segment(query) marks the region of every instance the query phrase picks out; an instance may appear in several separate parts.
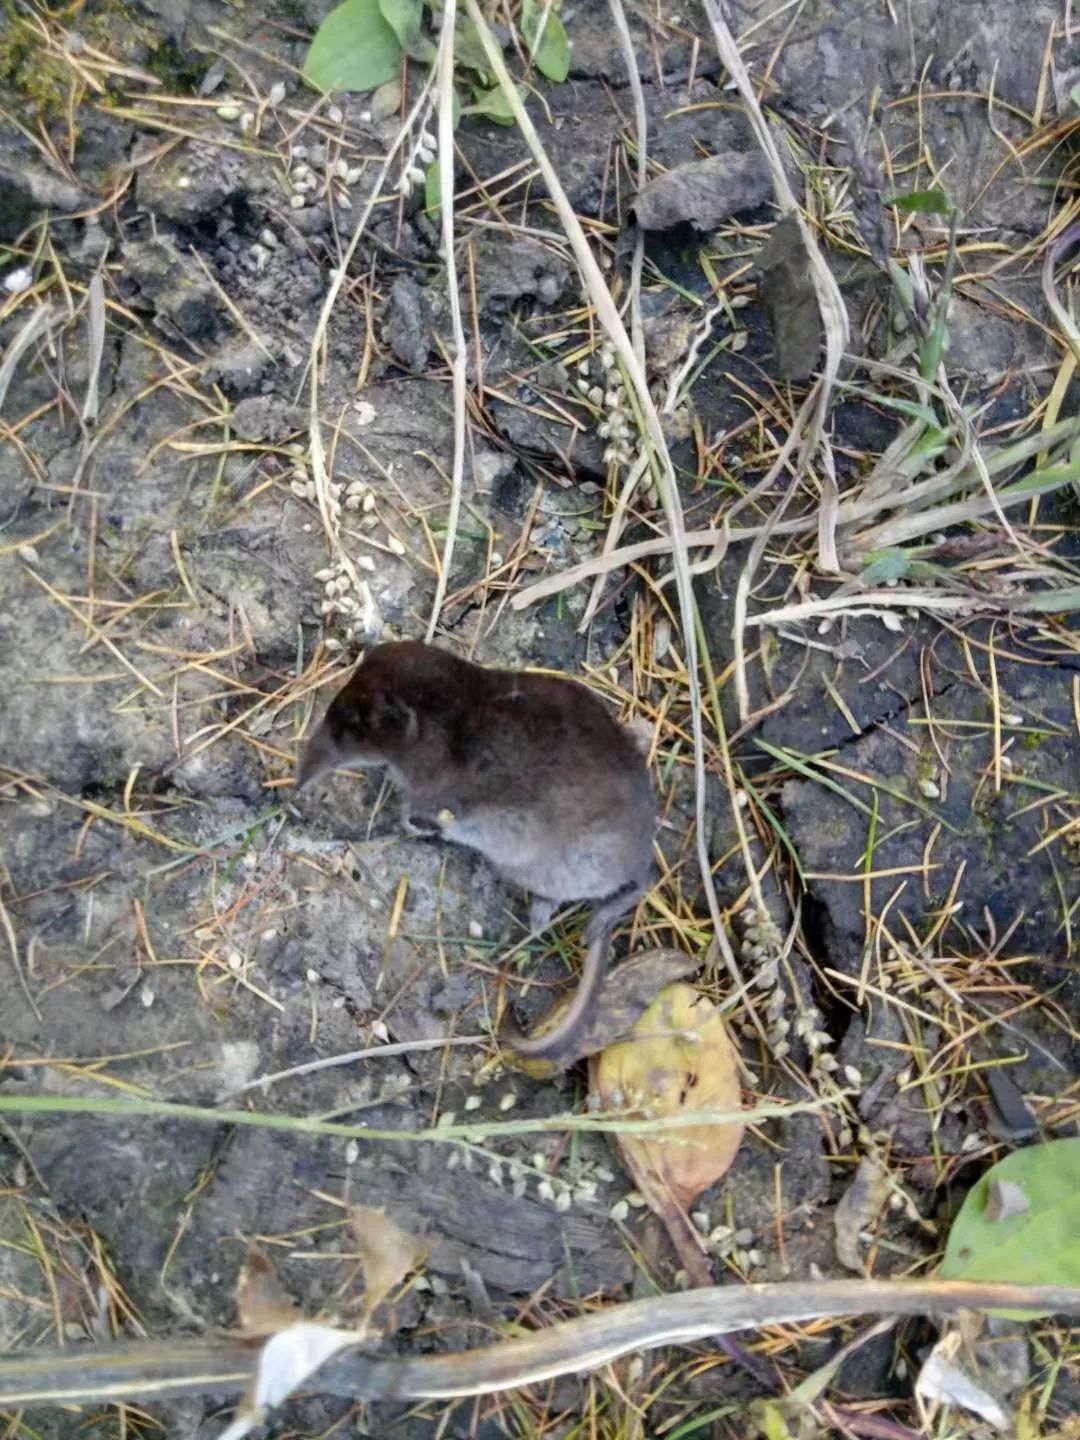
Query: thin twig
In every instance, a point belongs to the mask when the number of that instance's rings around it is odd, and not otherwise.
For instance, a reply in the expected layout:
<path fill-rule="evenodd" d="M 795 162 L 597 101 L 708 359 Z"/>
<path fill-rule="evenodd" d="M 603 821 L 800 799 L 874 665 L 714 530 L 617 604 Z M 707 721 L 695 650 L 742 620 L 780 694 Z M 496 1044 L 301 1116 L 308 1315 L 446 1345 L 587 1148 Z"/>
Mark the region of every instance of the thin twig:
<path fill-rule="evenodd" d="M 454 242 L 454 148 L 453 111 L 454 45 L 456 18 L 456 0 L 445 0 L 437 63 L 438 81 L 438 123 L 441 224 L 454 350 L 452 363 L 453 443 L 450 497 L 446 532 L 426 638 L 430 642 L 434 636 L 447 590 L 459 520 L 463 483 L 466 417 L 467 353 L 462 321 Z"/>

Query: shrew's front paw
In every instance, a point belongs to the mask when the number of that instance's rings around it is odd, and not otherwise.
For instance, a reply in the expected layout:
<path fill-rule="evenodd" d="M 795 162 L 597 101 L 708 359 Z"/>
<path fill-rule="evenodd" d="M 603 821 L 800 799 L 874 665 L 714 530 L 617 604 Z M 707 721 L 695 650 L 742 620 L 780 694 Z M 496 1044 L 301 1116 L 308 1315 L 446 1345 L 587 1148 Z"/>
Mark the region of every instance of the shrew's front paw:
<path fill-rule="evenodd" d="M 453 823 L 455 817 L 452 811 L 444 808 L 433 815 L 424 811 L 403 813 L 403 825 L 408 833 L 423 837 L 442 836 L 449 825 Z"/>

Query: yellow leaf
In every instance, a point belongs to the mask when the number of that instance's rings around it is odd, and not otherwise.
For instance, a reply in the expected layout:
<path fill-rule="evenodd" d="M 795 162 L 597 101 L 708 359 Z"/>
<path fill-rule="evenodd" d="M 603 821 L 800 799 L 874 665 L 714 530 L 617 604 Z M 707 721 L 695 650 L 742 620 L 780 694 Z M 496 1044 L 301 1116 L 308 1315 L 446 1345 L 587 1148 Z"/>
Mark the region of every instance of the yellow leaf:
<path fill-rule="evenodd" d="M 629 1110 L 643 1118 L 661 1120 L 699 1111 L 730 1117 L 688 1126 L 674 1125 L 664 1134 L 619 1133 L 617 1139 L 621 1155 L 648 1205 L 662 1219 L 685 1267 L 698 1284 L 712 1278 L 703 1256 L 700 1240 L 687 1218 L 687 1210 L 699 1194 L 728 1171 L 738 1149 L 745 1128 L 737 1117 L 741 1098 L 736 1055 L 717 1007 L 687 983 L 667 985 L 636 1023 L 627 1040 L 611 1047 L 593 1060 L 592 1082 L 606 1109 Z"/>

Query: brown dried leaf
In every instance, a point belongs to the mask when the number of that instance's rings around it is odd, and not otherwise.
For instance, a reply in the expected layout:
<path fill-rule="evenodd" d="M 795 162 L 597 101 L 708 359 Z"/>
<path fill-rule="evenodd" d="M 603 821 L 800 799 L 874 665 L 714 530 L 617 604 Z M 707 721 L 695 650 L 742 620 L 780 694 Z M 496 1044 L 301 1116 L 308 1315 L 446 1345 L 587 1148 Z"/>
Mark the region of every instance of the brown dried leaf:
<path fill-rule="evenodd" d="M 737 1117 L 741 1096 L 736 1055 L 717 1007 L 687 983 L 667 985 L 636 1023 L 628 1040 L 610 1047 L 592 1062 L 592 1082 L 606 1109 L 631 1110 L 650 1119 L 672 1118 L 700 1110 Z M 661 1218 L 692 1281 L 711 1284 L 711 1271 L 703 1258 L 701 1242 L 685 1213 L 699 1194 L 727 1172 L 741 1143 L 744 1127 L 738 1117 L 690 1126 L 674 1126 L 665 1135 L 618 1134 L 620 1154 L 650 1208 Z"/>
<path fill-rule="evenodd" d="M 769 314 L 775 340 L 777 369 L 781 378 L 799 381 L 807 379 L 817 365 L 823 337 L 821 315 L 809 260 L 796 217 L 787 216 L 776 223 L 772 235 L 758 257 L 758 265 L 762 272 L 762 295 Z"/>
<path fill-rule="evenodd" d="M 363 1313 L 365 1320 L 370 1319 L 377 1307 L 396 1286 L 412 1271 L 419 1268 L 425 1260 L 428 1249 L 427 1243 L 403 1230 L 381 1210 L 358 1206 L 350 1209 L 350 1219 L 364 1276 L 365 1288 Z"/>
<path fill-rule="evenodd" d="M 837 1257 L 846 1268 L 860 1274 L 865 1274 L 865 1266 L 860 1251 L 860 1233 L 874 1226 L 888 1200 L 892 1189 L 888 1174 L 878 1154 L 871 1154 L 861 1159 L 852 1181 L 838 1202 L 834 1216 Z"/>
<path fill-rule="evenodd" d="M 294 1324 L 298 1318 L 297 1308 L 285 1291 L 268 1255 L 259 1246 L 251 1244 L 237 1283 L 237 1309 L 241 1331 L 252 1336 L 264 1336 L 273 1334 Z"/>
<path fill-rule="evenodd" d="M 758 151 L 730 152 L 680 165 L 649 181 L 642 189 L 633 203 L 633 216 L 643 230 L 661 231 L 687 221 L 700 231 L 714 230 L 735 213 L 756 208 L 772 198 L 772 182 L 768 164 Z"/>
<path fill-rule="evenodd" d="M 668 949 L 655 949 L 638 953 L 610 970 L 605 978 L 592 1015 L 572 1052 L 557 1060 L 520 1056 L 508 1045 L 503 1056 L 506 1063 L 538 1080 L 549 1079 L 583 1058 L 603 1050 L 630 1032 L 634 1024 L 663 987 L 698 968 L 698 961 L 679 951 Z M 547 1033 L 557 1025 L 573 999 L 572 991 L 559 999 L 534 1027 L 530 1034 L 539 1036 Z"/>

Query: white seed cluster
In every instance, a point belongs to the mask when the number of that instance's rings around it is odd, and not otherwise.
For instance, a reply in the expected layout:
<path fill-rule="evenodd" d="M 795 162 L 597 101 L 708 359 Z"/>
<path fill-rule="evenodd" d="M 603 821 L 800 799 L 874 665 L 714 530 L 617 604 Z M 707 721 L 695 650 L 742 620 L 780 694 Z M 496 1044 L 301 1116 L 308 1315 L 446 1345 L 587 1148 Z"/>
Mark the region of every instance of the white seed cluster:
<path fill-rule="evenodd" d="M 606 342 L 594 355 L 579 361 L 577 391 L 604 415 L 597 428 L 599 437 L 608 442 L 604 454 L 604 463 L 615 470 L 628 467 L 636 455 L 637 437 L 622 375 L 616 363 L 614 347 Z"/>
<path fill-rule="evenodd" d="M 290 149 L 289 166 L 290 205 L 295 209 L 305 208 L 318 194 L 328 194 L 337 206 L 346 210 L 352 207 L 350 189 L 357 184 L 364 172 L 364 166 L 351 166 L 343 156 L 330 154 L 326 146 L 297 144 Z"/>
<path fill-rule="evenodd" d="M 786 1017 L 787 998 L 780 980 L 780 963 L 783 951 L 783 937 L 771 916 L 751 908 L 747 911 L 743 927 L 742 956 L 755 967 L 753 982 L 756 988 L 765 993 L 765 1017 L 766 1033 L 774 1058 L 779 1059 L 790 1052 L 790 1035 L 803 1042 L 809 1052 L 811 1078 L 821 1080 L 839 1070 L 839 1063 L 832 1051 L 832 1037 L 825 1028 L 820 1011 L 811 1003 L 801 1004 L 793 1022 Z"/>
<path fill-rule="evenodd" d="M 800 1002 L 794 1022 L 787 1018 L 788 998 L 780 979 L 780 964 L 783 952 L 783 937 L 771 916 L 750 907 L 745 913 L 742 934 L 742 956 L 754 969 L 753 985 L 765 994 L 765 1022 L 766 1036 L 774 1058 L 781 1059 L 790 1052 L 790 1036 L 805 1044 L 809 1057 L 809 1077 L 820 1092 L 835 1094 L 838 1089 L 836 1074 L 841 1067 L 832 1049 L 833 1041 L 825 1026 L 821 1012 L 810 1002 Z M 844 1068 L 844 1079 L 856 1090 L 861 1089 L 861 1077 L 855 1067 Z M 837 1143 L 843 1147 L 851 1144 L 852 1134 L 849 1126 L 843 1123 L 837 1133 Z"/>
<path fill-rule="evenodd" d="M 352 209 L 351 189 L 359 182 L 366 168 L 362 165 L 351 165 L 341 154 L 331 153 L 333 148 L 321 143 L 310 145 L 298 143 L 289 148 L 287 181 L 289 204 L 295 210 L 303 209 L 320 195 L 326 195 L 342 210 Z M 220 120 L 237 126 L 242 134 L 258 135 L 265 105 L 256 110 L 230 98 L 216 107 L 215 113 Z M 286 94 L 284 82 L 277 82 L 268 93 L 266 104 L 273 108 L 281 104 Z M 252 249 L 259 270 L 265 265 L 266 255 L 257 253 L 266 247 L 265 234 Z M 341 124 L 344 116 L 338 107 L 330 107 L 326 115 L 331 124 Z"/>
<path fill-rule="evenodd" d="M 378 608 L 366 578 L 378 569 L 372 553 L 348 554 L 343 543 L 343 525 L 348 524 L 348 538 L 355 538 L 359 533 L 373 531 L 384 523 L 377 514 L 375 492 L 364 480 L 356 477 L 339 482 L 327 479 L 325 499 L 325 520 L 336 541 L 337 557 L 313 576 L 324 589 L 319 609 L 327 633 L 325 647 L 334 654 L 370 640 L 382 628 Z M 292 447 L 293 466 L 289 481 L 290 491 L 299 499 L 317 504 L 319 497 L 317 487 L 305 464 L 301 447 Z M 406 546 L 388 529 L 381 543 L 371 535 L 372 548 L 382 548 L 395 556 L 405 556 Z M 358 424 L 367 425 L 376 413 L 368 401 L 354 401 Z"/>
<path fill-rule="evenodd" d="M 487 1179 L 499 1188 L 508 1189 L 514 1199 L 522 1199 L 531 1192 L 536 1199 L 563 1214 L 575 1206 L 588 1210 L 596 1205 L 601 1185 L 611 1185 L 616 1178 L 612 1170 L 589 1159 L 579 1158 L 564 1166 L 561 1174 L 551 1173 L 551 1160 L 545 1152 L 539 1151 L 524 1159 L 485 1155 L 472 1147 L 483 1145 L 484 1137 L 481 1129 L 463 1143 L 448 1147 L 446 1169 L 453 1171 L 461 1168 L 468 1172 L 486 1168 Z M 515 1091 L 509 1089 L 498 1098 L 497 1107 L 502 1113 L 512 1108 L 518 1098 Z M 444 1111 L 437 1119 L 436 1128 L 444 1128 L 454 1124 L 456 1117 L 454 1111 Z M 482 1106 L 481 1097 L 475 1094 L 467 1097 L 464 1106 L 465 1112 L 474 1113 Z M 644 1206 L 644 1198 L 632 1191 L 628 1204 Z"/>
<path fill-rule="evenodd" d="M 783 952 L 783 936 L 768 912 L 761 913 L 751 906 L 744 914 L 741 949 L 743 958 L 754 970 L 753 985 L 765 995 L 765 1023 L 767 1039 L 774 1058 L 781 1059 L 791 1051 L 788 1036 L 791 1030 L 791 1023 L 786 1017 L 787 999 L 780 981 L 780 963 Z"/>
<path fill-rule="evenodd" d="M 336 626 L 345 632 L 345 641 L 359 641 L 366 633 L 371 601 L 369 594 L 359 592 L 349 566 L 345 561 L 339 561 L 315 573 L 315 579 L 324 585 L 324 598 L 320 605 L 320 612 L 326 627 Z M 330 652 L 337 652 L 345 648 L 345 642 L 333 636 L 328 636 L 324 643 Z M 375 568 L 374 561 L 369 556 L 360 556 L 356 563 L 363 569 L 371 571 Z"/>
<path fill-rule="evenodd" d="M 432 165 L 437 157 L 438 149 L 436 137 L 429 131 L 424 128 L 420 133 L 410 155 L 404 163 L 397 187 L 400 194 L 406 198 L 415 190 L 423 188 L 426 182 L 426 169 Z"/>
<path fill-rule="evenodd" d="M 284 101 L 286 93 L 285 82 L 277 81 L 271 88 L 264 103 L 256 110 L 249 108 L 247 104 L 232 99 L 228 99 L 216 107 L 216 116 L 226 123 L 235 123 L 242 134 L 258 134 L 262 116 L 266 107 L 275 108 Z"/>
<path fill-rule="evenodd" d="M 721 1259 L 730 1260 L 735 1267 L 744 1272 L 763 1266 L 765 1262 L 764 1254 L 752 1245 L 754 1233 L 749 1227 L 736 1228 L 725 1224 L 711 1225 L 710 1217 L 703 1212 L 696 1212 L 692 1217 L 696 1226 L 705 1238 L 707 1248 L 711 1254 Z"/>

